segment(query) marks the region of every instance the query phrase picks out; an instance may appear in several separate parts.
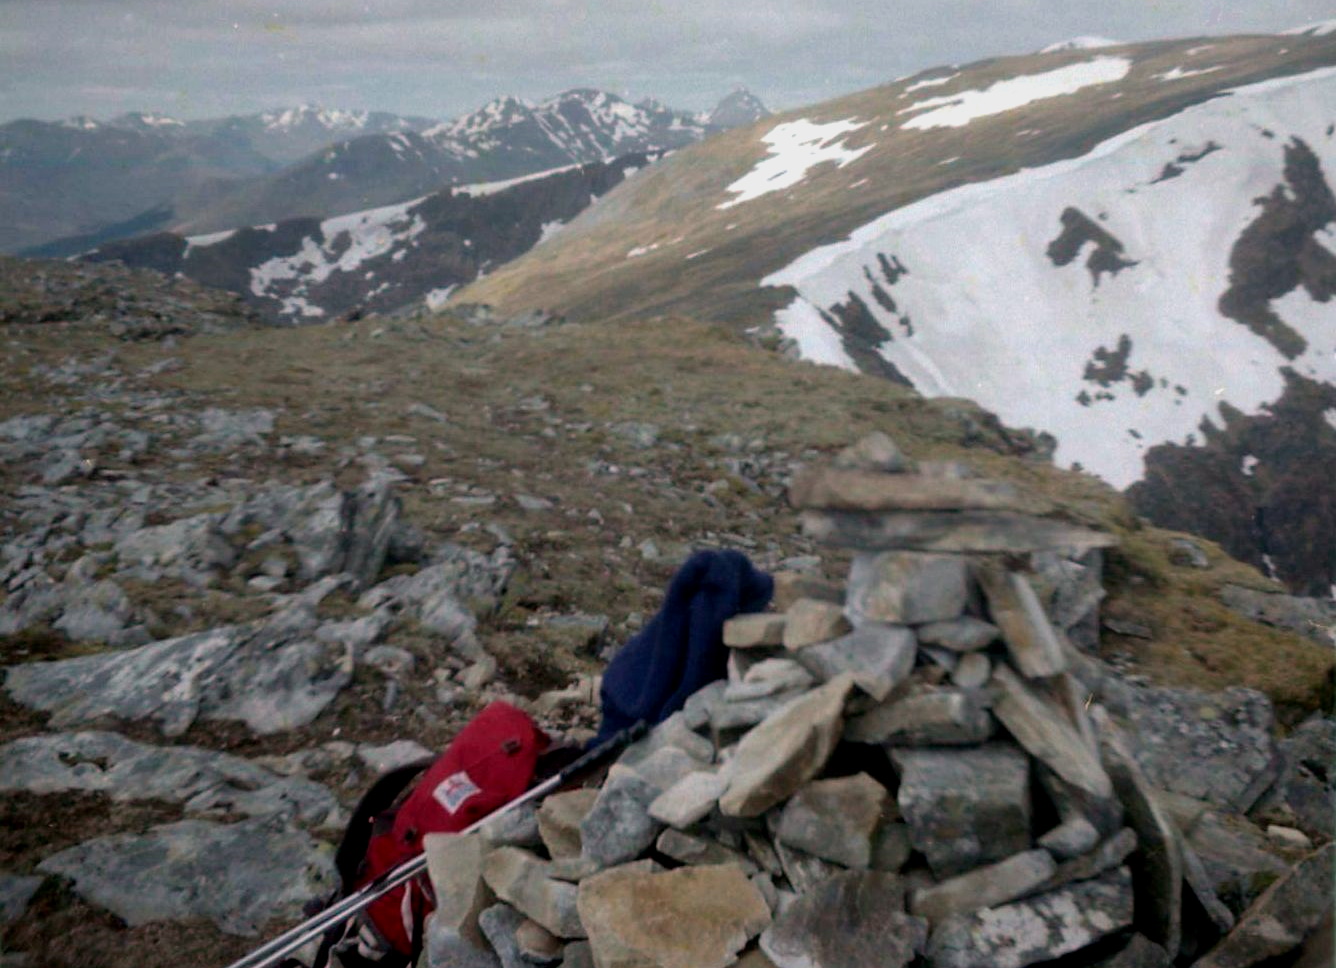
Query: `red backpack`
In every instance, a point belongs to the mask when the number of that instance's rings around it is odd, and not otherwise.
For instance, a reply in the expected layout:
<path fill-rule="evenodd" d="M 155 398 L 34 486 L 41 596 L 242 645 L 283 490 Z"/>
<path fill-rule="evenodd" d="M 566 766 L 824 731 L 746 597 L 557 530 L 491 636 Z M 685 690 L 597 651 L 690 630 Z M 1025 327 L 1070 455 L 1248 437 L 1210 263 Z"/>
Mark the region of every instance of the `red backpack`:
<path fill-rule="evenodd" d="M 549 739 L 526 713 L 499 700 L 488 705 L 459 733 L 437 760 L 410 765 L 385 775 L 364 795 L 351 820 L 335 857 L 344 896 L 422 852 L 425 835 L 461 831 L 525 792 L 533 780 L 539 755 L 548 747 Z M 347 968 L 364 965 L 391 968 L 411 964 L 420 953 L 425 920 L 436 904 L 428 881 L 422 876 L 372 903 L 360 916 L 325 939 L 314 965 L 326 965 L 333 949 Z M 421 776 L 406 798 L 402 793 Z"/>

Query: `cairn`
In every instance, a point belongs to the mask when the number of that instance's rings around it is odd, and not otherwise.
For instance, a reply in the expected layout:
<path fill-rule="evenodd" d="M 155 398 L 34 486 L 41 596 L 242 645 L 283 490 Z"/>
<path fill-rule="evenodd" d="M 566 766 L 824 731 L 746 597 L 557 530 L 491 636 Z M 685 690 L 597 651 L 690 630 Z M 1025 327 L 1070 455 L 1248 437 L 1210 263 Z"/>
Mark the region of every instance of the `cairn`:
<path fill-rule="evenodd" d="M 807 532 L 823 542 L 855 551 L 845 587 L 800 574 L 779 574 L 772 613 L 739 616 L 727 623 L 728 677 L 703 689 L 612 766 L 601 786 L 552 795 L 538 808 L 475 836 L 429 836 L 427 850 L 439 907 L 430 929 L 428 955 L 432 966 L 651 968 L 898 968 L 916 960 L 931 968 L 1017 968 L 1083 952 L 1073 964 L 1158 968 L 1200 953 L 1184 935 L 1184 910 L 1213 919 L 1214 938 L 1234 928 L 1233 917 L 1195 876 L 1179 835 L 1130 753 L 1128 740 L 1075 674 L 1087 662 L 1066 633 L 1088 623 L 1096 594 L 1055 627 L 1027 567 L 1037 561 L 1089 562 L 1090 551 L 1113 543 L 1108 535 L 1042 515 L 1045 508 L 1008 485 L 969 478 L 956 465 L 911 465 L 885 436 L 873 435 L 825 467 L 800 472 L 789 493 Z M 1253 964 L 1232 941 L 1249 930 L 1248 917 L 1199 965 L 1221 968 Z M 1269 943 L 1265 923 L 1242 941 L 1244 952 Z M 1316 878 L 1330 846 L 1313 857 Z"/>

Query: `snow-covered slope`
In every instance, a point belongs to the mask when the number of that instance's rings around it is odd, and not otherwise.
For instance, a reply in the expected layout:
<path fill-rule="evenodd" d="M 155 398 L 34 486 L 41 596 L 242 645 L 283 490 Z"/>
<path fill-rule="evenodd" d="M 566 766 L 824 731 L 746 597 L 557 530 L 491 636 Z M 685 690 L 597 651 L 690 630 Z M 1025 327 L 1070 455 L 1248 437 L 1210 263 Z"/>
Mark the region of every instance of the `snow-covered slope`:
<path fill-rule="evenodd" d="M 856 368 L 843 344 L 841 319 L 856 314 L 877 337 L 870 347 L 925 396 L 970 396 L 1012 425 L 1037 427 L 1056 436 L 1058 462 L 1080 465 L 1122 488 L 1142 477 L 1148 447 L 1198 438 L 1203 419 L 1220 424 L 1222 404 L 1250 414 L 1276 401 L 1284 390 L 1282 366 L 1319 381 L 1336 383 L 1336 303 L 1331 302 L 1336 246 L 1331 195 L 1322 172 L 1336 172 L 1336 67 L 1233 89 L 1227 95 L 1115 136 L 1078 158 L 947 191 L 886 214 L 833 245 L 818 247 L 762 281 L 795 289 L 798 297 L 778 313 L 779 325 L 809 359 Z M 1309 236 L 1307 260 L 1297 255 L 1283 291 L 1254 292 L 1246 235 L 1270 216 Z"/>

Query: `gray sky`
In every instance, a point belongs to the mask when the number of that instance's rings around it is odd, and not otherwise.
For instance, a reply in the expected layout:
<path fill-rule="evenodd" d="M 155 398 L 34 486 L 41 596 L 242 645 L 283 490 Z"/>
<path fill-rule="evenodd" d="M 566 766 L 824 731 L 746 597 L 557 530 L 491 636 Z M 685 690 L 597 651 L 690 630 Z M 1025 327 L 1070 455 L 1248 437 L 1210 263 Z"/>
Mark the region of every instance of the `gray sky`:
<path fill-rule="evenodd" d="M 705 109 L 738 83 L 748 86 L 773 108 L 795 107 L 867 87 L 927 67 L 1029 51 L 1072 36 L 1093 34 L 1128 41 L 1225 33 L 1273 32 L 1336 16 L 1335 0 L 777 0 L 299 0 L 0 0 L 0 121 L 18 117 L 112 116 L 130 110 L 158 110 L 183 118 L 208 117 L 308 102 L 334 107 L 369 108 L 451 118 L 503 93 L 538 99 L 576 85 L 597 87 L 640 98 L 651 94 L 678 108 Z"/>

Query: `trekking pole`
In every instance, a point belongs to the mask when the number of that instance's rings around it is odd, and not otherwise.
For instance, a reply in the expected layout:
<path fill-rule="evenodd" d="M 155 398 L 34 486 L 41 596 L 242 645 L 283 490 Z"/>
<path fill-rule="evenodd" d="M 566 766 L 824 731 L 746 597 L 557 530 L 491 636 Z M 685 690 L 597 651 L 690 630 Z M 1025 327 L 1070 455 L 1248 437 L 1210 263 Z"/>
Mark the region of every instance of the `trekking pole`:
<path fill-rule="evenodd" d="M 271 968 L 289 955 L 335 926 L 344 922 L 389 892 L 421 875 L 427 867 L 425 851 L 388 871 L 315 916 L 291 929 L 231 964 L 226 968 Z M 465 834 L 475 831 L 488 822 L 567 784 L 576 777 L 624 746 L 636 741 L 648 731 L 648 725 L 642 721 L 621 731 L 581 756 L 558 773 L 493 811 L 458 833 Z"/>

